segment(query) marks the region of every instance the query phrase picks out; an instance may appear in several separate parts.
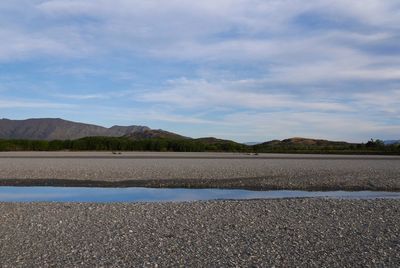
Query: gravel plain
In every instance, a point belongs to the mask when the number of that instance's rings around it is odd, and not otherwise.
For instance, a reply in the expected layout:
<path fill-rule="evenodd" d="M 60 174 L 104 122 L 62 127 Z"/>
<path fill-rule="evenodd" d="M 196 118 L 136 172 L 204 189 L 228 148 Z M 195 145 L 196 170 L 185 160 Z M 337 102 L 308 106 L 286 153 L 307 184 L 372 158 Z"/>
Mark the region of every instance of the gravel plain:
<path fill-rule="evenodd" d="M 201 187 L 238 188 L 263 190 L 276 189 L 324 190 L 365 190 L 400 191 L 400 156 L 358 156 L 322 155 L 301 155 L 267 154 L 253 155 L 221 153 L 131 153 L 113 154 L 109 152 L 20 152 L 18 153 L 0 153 L 0 185 L 51 185 L 74 186 L 137 186 L 160 187 Z"/>
<path fill-rule="evenodd" d="M 299 199 L 156 203 L 0 203 L 0 267 L 235 267 L 400 267 L 400 200 L 363 200 L 311 199 Z M 0 153 L 0 185 L 39 185 L 94 186 L 209 187 L 263 189 L 339 190 L 369 190 L 400 191 L 400 157 L 390 156 L 287 155 L 270 154 L 262 155 L 195 153 L 126 153 L 118 154 L 95 152 L 61 152 L 53 153 L 19 152 L 15 153 Z"/>
<path fill-rule="evenodd" d="M 281 200 L 221 201 L 183 203 L 90 204 L 86 203 L 0 203 L 0 267 L 185 267 L 400 267 L 400 200 L 337 200 L 315 199 L 288 199 Z"/>

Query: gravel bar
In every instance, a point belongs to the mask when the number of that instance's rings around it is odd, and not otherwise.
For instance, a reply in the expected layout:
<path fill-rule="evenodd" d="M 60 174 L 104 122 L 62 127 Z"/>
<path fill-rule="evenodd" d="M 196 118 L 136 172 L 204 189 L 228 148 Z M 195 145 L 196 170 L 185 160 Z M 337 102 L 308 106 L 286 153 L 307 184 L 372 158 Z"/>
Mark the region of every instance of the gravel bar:
<path fill-rule="evenodd" d="M 320 155 L 267 154 L 254 155 L 225 153 L 124 153 L 120 155 L 109 152 L 23 152 L 13 153 L 0 153 L 0 186 L 33 185 L 74 186 L 131 187 L 180 187 L 203 188 L 236 188 L 262 190 L 284 189 L 297 190 L 364 190 L 387 191 L 400 191 L 400 156 Z"/>
<path fill-rule="evenodd" d="M 180 267 L 374 267 L 398 267 L 400 263 L 400 200 L 341 200 L 319 199 L 286 199 L 279 200 L 224 201 L 173 203 L 116 203 L 112 204 L 54 203 L 0 203 L 0 267 Z"/>

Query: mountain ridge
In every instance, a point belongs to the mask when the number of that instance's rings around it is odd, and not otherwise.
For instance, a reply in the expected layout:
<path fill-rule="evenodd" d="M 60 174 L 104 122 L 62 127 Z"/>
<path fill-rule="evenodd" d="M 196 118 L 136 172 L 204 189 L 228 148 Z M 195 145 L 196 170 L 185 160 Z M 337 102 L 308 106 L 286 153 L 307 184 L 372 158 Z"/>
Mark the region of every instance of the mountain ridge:
<path fill-rule="evenodd" d="M 146 126 L 138 126 L 134 125 L 130 126 L 115 126 L 108 128 L 96 125 L 70 121 L 59 118 L 34 118 L 22 120 L 13 120 L 4 118 L 0 120 L 0 138 L 5 139 L 17 139 L 40 140 L 71 140 L 91 136 L 104 136 L 106 137 L 121 136 L 136 132 L 141 132 L 146 130 L 150 130 L 150 128 Z"/>

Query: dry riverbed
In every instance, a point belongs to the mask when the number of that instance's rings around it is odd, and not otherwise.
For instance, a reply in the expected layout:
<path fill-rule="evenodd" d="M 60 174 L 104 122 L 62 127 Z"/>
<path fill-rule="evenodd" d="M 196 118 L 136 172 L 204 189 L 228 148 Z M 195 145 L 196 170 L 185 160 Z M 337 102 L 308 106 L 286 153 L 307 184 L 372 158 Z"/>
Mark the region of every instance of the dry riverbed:
<path fill-rule="evenodd" d="M 137 186 L 160 187 L 211 187 L 257 189 L 342 190 L 365 190 L 400 191 L 400 156 L 349 156 L 327 155 L 301 155 L 267 154 L 254 155 L 221 153 L 130 153 L 114 154 L 110 152 L 20 152 L 18 153 L 0 153 L 0 185 L 45 185 L 80 186 Z"/>

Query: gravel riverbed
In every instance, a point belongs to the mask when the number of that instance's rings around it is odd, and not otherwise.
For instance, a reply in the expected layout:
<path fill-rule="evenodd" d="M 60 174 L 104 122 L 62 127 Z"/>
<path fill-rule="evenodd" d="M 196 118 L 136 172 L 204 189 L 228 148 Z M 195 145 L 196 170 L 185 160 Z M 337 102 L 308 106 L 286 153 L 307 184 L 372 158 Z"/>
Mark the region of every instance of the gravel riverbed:
<path fill-rule="evenodd" d="M 52 266 L 73 267 L 164 267 L 172 266 L 193 267 L 300 267 L 398 267 L 400 263 L 400 200 L 337 200 L 315 199 L 287 199 L 280 200 L 222 201 L 183 203 L 118 203 L 112 204 L 70 203 L 0 203 L 0 262 L 2 267 L 48 267 Z"/>
<path fill-rule="evenodd" d="M 160 203 L 0 203 L 0 267 L 8 267 L 189 267 L 394 267 L 400 267 L 400 200 L 285 199 L 279 200 L 263 200 Z M 20 152 L 16 153 L 0 153 L 0 185 L 43 185 L 88 186 L 208 187 L 262 189 L 337 190 L 367 190 L 400 191 L 400 156 L 281 155 L 271 154 L 254 155 L 198 153 L 129 153 L 115 154 L 104 152 L 60 152 L 54 153 Z"/>
<path fill-rule="evenodd" d="M 119 155 L 114 155 L 110 152 L 60 152 L 56 153 L 36 152 L 22 152 L 20 153 L 0 153 L 0 185 L 52 185 L 75 186 L 137 186 L 160 187 L 216 187 L 225 188 L 268 189 L 330 190 L 367 190 L 400 191 L 400 156 L 363 156 L 264 154 L 254 155 L 219 153 L 123 153 Z"/>

